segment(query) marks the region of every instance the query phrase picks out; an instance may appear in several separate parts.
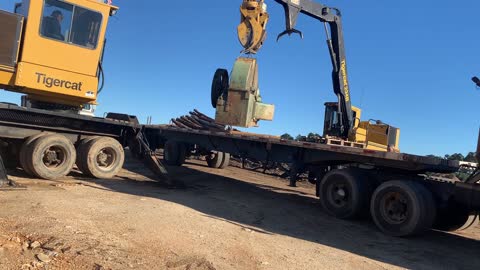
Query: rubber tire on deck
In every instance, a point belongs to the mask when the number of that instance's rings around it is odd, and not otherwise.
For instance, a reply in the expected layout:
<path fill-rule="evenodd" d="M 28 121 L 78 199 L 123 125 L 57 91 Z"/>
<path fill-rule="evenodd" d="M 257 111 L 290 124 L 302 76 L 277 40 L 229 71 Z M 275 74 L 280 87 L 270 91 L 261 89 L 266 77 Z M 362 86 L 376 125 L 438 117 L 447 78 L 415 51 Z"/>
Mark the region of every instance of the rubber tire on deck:
<path fill-rule="evenodd" d="M 373 219 L 378 228 L 386 234 L 391 236 L 402 237 L 417 235 L 431 228 L 435 217 L 436 209 L 432 194 L 420 183 L 413 181 L 395 181 L 386 182 L 379 186 L 375 191 L 372 197 L 370 210 Z M 405 221 L 393 223 L 388 221 L 382 213 L 382 202 L 385 196 L 393 192 L 403 195 L 403 196 L 407 203 L 407 213 Z"/>
<path fill-rule="evenodd" d="M 125 159 L 125 155 L 123 147 L 118 141 L 112 138 L 108 137 L 98 137 L 86 143 L 84 147 L 80 152 L 80 162 L 83 173 L 91 177 L 99 179 L 110 179 L 114 177 L 123 167 Z M 105 148 L 109 150 L 111 155 L 114 156 L 111 164 L 106 168 L 100 167 L 97 161 L 97 158 L 101 151 L 105 150 Z"/>
<path fill-rule="evenodd" d="M 463 231 L 476 226 L 479 224 L 479 213 L 467 211 L 460 207 L 451 207 L 446 209 L 440 210 L 436 220 L 435 221 L 433 228 L 438 230 L 450 232 L 457 231 Z"/>
<path fill-rule="evenodd" d="M 164 150 L 164 159 L 167 165 L 174 166 L 180 166 L 184 164 L 186 159 L 186 148 L 185 144 L 169 140 L 165 143 Z"/>
<path fill-rule="evenodd" d="M 373 192 L 373 183 L 369 182 L 368 176 L 357 169 L 351 168 L 346 169 L 332 170 L 325 175 L 321 181 L 319 188 L 319 192 L 320 200 L 324 210 L 330 215 L 342 219 L 352 219 L 364 216 L 368 213 L 370 199 Z M 334 193 L 338 185 L 344 186 L 344 192 L 346 189 L 346 196 L 347 202 L 342 204 L 337 202 L 340 200 L 335 200 Z"/>
<path fill-rule="evenodd" d="M 210 155 L 207 155 L 206 159 L 208 167 L 217 169 L 221 167 L 222 163 L 224 160 L 224 153 L 222 152 L 213 151 Z"/>
<path fill-rule="evenodd" d="M 26 165 L 36 177 L 49 180 L 54 180 L 66 176 L 72 169 L 76 159 L 76 152 L 73 143 L 64 136 L 57 134 L 48 134 L 50 135 L 41 136 L 28 145 L 25 154 L 25 159 Z M 45 165 L 43 160 L 45 151 L 52 147 L 57 147 L 63 154 L 63 162 L 54 168 L 50 168 Z"/>
<path fill-rule="evenodd" d="M 216 109 L 218 98 L 219 98 L 225 93 L 228 91 L 229 85 L 229 74 L 227 70 L 225 69 L 217 69 L 215 73 L 212 81 L 211 92 L 211 103 L 214 109 L 215 107 Z"/>
<path fill-rule="evenodd" d="M 228 167 L 230 163 L 231 156 L 230 153 L 224 153 L 223 159 L 221 164 L 219 168 L 220 169 L 224 169 Z"/>
<path fill-rule="evenodd" d="M 78 169 L 82 172 L 84 172 L 86 167 L 85 163 L 87 158 L 83 159 L 80 157 L 84 157 L 86 154 L 87 149 L 86 149 L 89 142 L 95 139 L 99 138 L 99 136 L 91 136 L 93 137 L 88 137 L 81 140 L 78 145 L 77 148 L 76 164 Z"/>
<path fill-rule="evenodd" d="M 26 138 L 20 149 L 19 158 L 20 166 L 22 167 L 26 174 L 35 177 L 35 175 L 32 171 L 32 169 L 28 166 L 26 157 L 28 149 L 33 142 L 40 137 L 48 135 L 48 133 L 40 133 Z"/>

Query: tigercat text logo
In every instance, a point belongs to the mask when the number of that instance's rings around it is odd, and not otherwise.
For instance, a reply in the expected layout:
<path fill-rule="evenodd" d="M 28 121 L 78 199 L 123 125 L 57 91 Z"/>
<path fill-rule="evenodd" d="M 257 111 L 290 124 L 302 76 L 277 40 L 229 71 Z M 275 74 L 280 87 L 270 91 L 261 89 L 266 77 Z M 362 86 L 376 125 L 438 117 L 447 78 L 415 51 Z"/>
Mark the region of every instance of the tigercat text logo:
<path fill-rule="evenodd" d="M 346 62 L 344 59 L 341 63 L 341 72 L 343 79 L 344 89 L 345 95 L 345 99 L 348 103 L 350 100 L 349 85 L 348 80 L 346 66 Z"/>
<path fill-rule="evenodd" d="M 78 91 L 82 91 L 82 87 L 83 83 L 81 82 L 74 82 L 63 80 L 58 79 L 50 77 L 45 74 L 36 72 L 37 78 L 37 83 L 42 83 L 48 88 L 52 88 L 53 86 L 58 87 L 65 88 Z"/>

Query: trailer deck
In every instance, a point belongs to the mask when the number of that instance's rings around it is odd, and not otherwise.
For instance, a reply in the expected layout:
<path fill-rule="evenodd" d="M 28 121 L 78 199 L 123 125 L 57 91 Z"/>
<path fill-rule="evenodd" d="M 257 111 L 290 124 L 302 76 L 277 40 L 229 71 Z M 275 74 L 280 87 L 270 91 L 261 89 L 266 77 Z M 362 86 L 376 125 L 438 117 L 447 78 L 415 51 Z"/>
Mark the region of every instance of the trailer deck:
<path fill-rule="evenodd" d="M 341 165 L 355 163 L 399 170 L 404 170 L 413 173 L 431 172 L 450 173 L 458 171 L 460 167 L 459 161 L 452 161 L 435 158 L 401 153 L 381 152 L 344 146 L 328 145 L 319 143 L 299 142 L 255 134 L 243 133 L 235 133 L 189 129 L 176 127 L 169 125 L 148 125 L 143 127 L 148 139 L 153 145 L 160 146 L 159 138 L 167 139 L 185 143 L 198 144 L 207 149 L 221 151 L 244 157 L 253 158 L 259 160 L 290 163 L 300 162 L 317 165 Z"/>
<path fill-rule="evenodd" d="M 71 114 L 61 114 L 44 110 L 30 109 L 13 105 L 0 103 L 0 138 L 22 139 L 40 132 L 57 132 L 75 137 L 84 136 L 107 136 L 121 138 L 126 145 L 136 131 L 143 130 L 148 143 L 152 149 L 162 148 L 166 140 L 171 140 L 180 142 L 200 145 L 209 150 L 215 150 L 260 160 L 290 163 L 295 162 L 301 162 L 318 165 L 338 165 L 355 163 L 399 170 L 403 170 L 414 173 L 430 172 L 449 173 L 458 171 L 460 167 L 459 162 L 402 153 L 381 152 L 345 146 L 329 145 L 319 143 L 301 142 L 280 139 L 273 136 L 254 134 L 243 132 L 214 131 L 180 128 L 170 125 L 142 125 L 124 120 L 93 117 Z"/>

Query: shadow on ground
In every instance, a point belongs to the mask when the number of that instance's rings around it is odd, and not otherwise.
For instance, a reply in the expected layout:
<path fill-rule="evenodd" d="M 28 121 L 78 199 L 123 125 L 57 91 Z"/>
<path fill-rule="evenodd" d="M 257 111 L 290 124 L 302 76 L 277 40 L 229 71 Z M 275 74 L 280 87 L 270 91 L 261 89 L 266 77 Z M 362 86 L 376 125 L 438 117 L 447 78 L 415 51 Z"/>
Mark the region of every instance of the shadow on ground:
<path fill-rule="evenodd" d="M 167 190 L 162 185 L 155 182 L 144 182 L 123 178 L 119 181 L 95 180 L 81 177 L 81 180 L 100 185 L 112 191 L 141 196 L 177 203 L 196 210 L 211 218 L 220 219 L 239 226 L 248 228 L 259 233 L 283 235 L 331 247 L 403 268 L 416 269 L 474 269 L 480 265 L 480 241 L 452 234 L 433 231 L 419 237 L 406 239 L 389 237 L 379 232 L 370 220 L 350 221 L 338 220 L 325 214 L 317 199 L 300 192 L 258 184 L 250 183 L 231 178 L 198 171 L 202 166 L 195 163 L 185 167 L 175 167 L 169 168 L 171 176 L 185 184 L 183 188 Z M 133 166 L 126 169 L 145 175 L 145 169 Z"/>

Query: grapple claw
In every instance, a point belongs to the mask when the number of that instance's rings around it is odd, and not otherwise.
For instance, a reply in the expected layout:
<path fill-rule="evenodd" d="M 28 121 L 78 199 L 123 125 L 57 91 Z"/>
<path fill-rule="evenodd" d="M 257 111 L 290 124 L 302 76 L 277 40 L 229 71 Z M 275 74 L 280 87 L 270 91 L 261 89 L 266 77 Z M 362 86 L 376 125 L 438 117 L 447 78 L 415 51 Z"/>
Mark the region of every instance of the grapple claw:
<path fill-rule="evenodd" d="M 277 42 L 285 35 L 297 34 L 301 37 L 302 40 L 303 38 L 303 33 L 300 31 L 296 29 L 288 29 L 284 31 L 277 36 Z"/>

